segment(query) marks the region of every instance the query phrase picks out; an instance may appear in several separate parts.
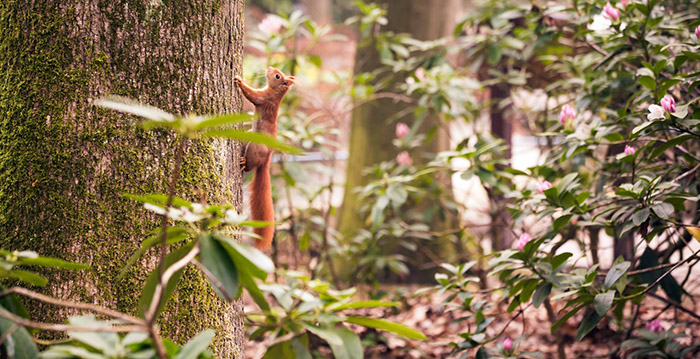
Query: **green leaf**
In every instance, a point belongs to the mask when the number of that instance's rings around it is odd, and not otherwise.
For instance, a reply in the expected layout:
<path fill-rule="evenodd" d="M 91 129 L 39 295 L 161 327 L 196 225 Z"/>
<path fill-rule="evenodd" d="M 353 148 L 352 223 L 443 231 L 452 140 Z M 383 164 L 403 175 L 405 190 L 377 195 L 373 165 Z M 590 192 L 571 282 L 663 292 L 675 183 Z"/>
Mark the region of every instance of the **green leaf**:
<path fill-rule="evenodd" d="M 226 301 L 231 301 L 239 296 L 238 272 L 235 263 L 228 254 L 226 249 L 215 239 L 211 235 L 207 234 L 199 237 L 200 253 L 199 255 L 201 264 L 213 275 L 223 288 L 224 293 L 221 292 L 219 287 L 212 285 L 216 292 Z"/>
<path fill-rule="evenodd" d="M 632 217 L 633 224 L 636 226 L 640 225 L 646 221 L 650 214 L 650 209 L 648 208 L 642 208 L 634 213 Z"/>
<path fill-rule="evenodd" d="M 202 137 L 215 137 L 232 139 L 244 142 L 250 142 L 264 145 L 270 148 L 293 154 L 299 154 L 303 153 L 303 150 L 283 143 L 270 136 L 255 132 L 231 129 L 225 129 L 221 130 L 212 130 L 202 133 Z"/>
<path fill-rule="evenodd" d="M 0 318 L 0 333 L 7 333 L 11 330 L 15 330 L 0 346 L 0 354 L 4 353 L 8 354 L 7 358 L 14 359 L 33 359 L 38 358 L 38 351 L 32 336 L 29 333 L 26 328 L 17 325 L 8 319 Z M 0 310 L 5 311 L 1 307 Z"/>
<path fill-rule="evenodd" d="M 346 322 L 383 330 L 406 337 L 412 339 L 427 340 L 426 336 L 420 332 L 414 329 L 401 324 L 381 319 L 370 318 L 357 316 L 349 316 L 344 318 Z"/>
<path fill-rule="evenodd" d="M 25 257 L 18 259 L 17 263 L 21 265 L 34 265 L 51 267 L 69 269 L 87 269 L 91 266 L 80 263 L 71 262 L 56 258 L 47 257 L 43 257 L 29 258 Z"/>
<path fill-rule="evenodd" d="M 208 128 L 235 124 L 252 121 L 255 116 L 245 113 L 236 113 L 232 114 L 218 115 L 209 116 L 205 118 L 195 126 L 195 129 L 200 130 Z"/>
<path fill-rule="evenodd" d="M 253 247 L 239 243 L 232 239 L 221 236 L 214 236 L 226 249 L 232 257 L 237 268 L 245 267 L 248 272 L 254 276 L 264 280 L 267 276 L 268 273 L 274 272 L 275 267 L 271 259 L 262 252 Z"/>
<path fill-rule="evenodd" d="M 290 342 L 290 346 L 294 354 L 294 359 L 314 359 L 308 349 L 308 336 L 306 333 L 301 336 L 292 338 Z"/>
<path fill-rule="evenodd" d="M 587 305 L 583 304 L 582 304 L 568 312 L 559 319 L 554 324 L 550 329 L 550 333 L 554 334 L 558 328 L 579 311 Z"/>
<path fill-rule="evenodd" d="M 396 307 L 400 305 L 400 302 L 388 302 L 373 300 L 369 300 L 367 301 L 361 301 L 342 304 L 336 306 L 331 309 L 335 312 L 347 309 L 367 308 L 386 307 Z"/>
<path fill-rule="evenodd" d="M 147 312 L 153 299 L 153 295 L 157 284 L 159 284 L 159 270 L 157 266 L 149 275 L 146 280 L 139 303 L 139 307 L 144 315 Z M 165 260 L 165 267 L 167 268 L 188 254 L 196 244 L 196 242 L 192 241 L 166 255 Z M 177 285 L 184 271 L 184 267 L 172 275 L 166 286 L 161 303 L 155 314 L 157 314 L 161 311 Z"/>
<path fill-rule="evenodd" d="M 198 358 L 200 354 L 206 350 L 215 336 L 215 331 L 211 329 L 206 329 L 197 335 L 193 338 L 186 344 L 182 348 L 174 358 L 175 359 L 194 359 Z"/>
<path fill-rule="evenodd" d="M 328 343 L 331 348 L 336 359 L 361 359 L 364 357 L 362 347 L 358 337 L 350 330 L 344 327 L 340 329 L 329 329 L 316 326 L 303 322 L 302 326 Z"/>
<path fill-rule="evenodd" d="M 574 255 L 570 252 L 566 252 L 558 255 L 552 258 L 550 262 L 552 267 L 552 271 L 554 271 L 559 268 L 562 264 L 566 262 L 566 260 L 572 256 Z"/>
<path fill-rule="evenodd" d="M 322 60 L 320 56 L 314 55 L 310 56 L 309 57 L 309 61 L 316 66 L 316 67 L 321 68 L 322 64 Z"/>
<path fill-rule="evenodd" d="M 239 281 L 248 291 L 248 292 L 254 301 L 262 310 L 269 311 L 270 307 L 264 295 L 258 286 L 253 277 L 245 268 L 238 268 Z"/>
<path fill-rule="evenodd" d="M 152 121 L 161 122 L 171 122 L 175 120 L 175 116 L 155 107 L 144 105 L 130 99 L 116 96 L 111 96 L 104 99 L 95 100 L 94 105 L 126 113 L 148 119 Z"/>
<path fill-rule="evenodd" d="M 118 348 L 119 338 L 118 333 L 103 332 L 69 331 L 67 333 L 72 339 L 80 342 L 92 348 L 94 348 L 102 352 L 107 357 L 116 357 L 119 350 Z M 94 315 L 84 315 L 69 318 L 69 325 L 77 327 L 106 327 L 110 325 L 108 322 L 100 321 L 95 318 Z"/>
<path fill-rule="evenodd" d="M 673 205 L 669 203 L 660 203 L 656 204 L 651 207 L 654 212 L 659 218 L 666 219 L 672 218 L 674 211 Z"/>
<path fill-rule="evenodd" d="M 693 135 L 689 134 L 686 135 L 682 135 L 674 138 L 668 141 L 664 142 L 659 145 L 655 147 L 650 156 L 649 159 L 654 159 L 662 154 L 671 147 L 682 144 L 684 142 L 693 138 Z"/>
<path fill-rule="evenodd" d="M 616 264 L 612 267 L 606 276 L 604 282 L 604 287 L 606 290 L 612 287 L 615 283 L 621 277 L 626 273 L 630 266 L 630 262 L 625 261 Z"/>
<path fill-rule="evenodd" d="M 559 217 L 554 221 L 553 226 L 553 231 L 557 231 L 567 224 L 568 224 L 572 216 L 572 214 L 566 214 L 568 215 L 563 215 Z"/>
<path fill-rule="evenodd" d="M 17 279 L 29 284 L 42 287 L 48 283 L 47 279 L 35 273 L 27 271 L 21 270 L 13 270 L 4 274 L 5 277 Z M 0 271 L 0 277 L 4 275 Z"/>
<path fill-rule="evenodd" d="M 581 323 L 577 331 L 577 340 L 580 341 L 599 323 L 602 318 L 595 310 L 586 316 Z"/>
<path fill-rule="evenodd" d="M 551 293 L 552 285 L 551 283 L 541 283 L 538 287 L 533 296 L 532 301 L 533 305 L 535 308 L 539 308 L 539 307 L 549 295 Z"/>
<path fill-rule="evenodd" d="M 610 290 L 604 293 L 597 294 L 594 299 L 594 307 L 599 316 L 604 316 L 611 307 L 615 296 L 615 290 Z"/>
<path fill-rule="evenodd" d="M 647 88 L 652 91 L 656 89 L 656 83 L 654 79 L 652 77 L 648 76 L 640 76 L 638 79 L 639 83 L 643 86 Z"/>

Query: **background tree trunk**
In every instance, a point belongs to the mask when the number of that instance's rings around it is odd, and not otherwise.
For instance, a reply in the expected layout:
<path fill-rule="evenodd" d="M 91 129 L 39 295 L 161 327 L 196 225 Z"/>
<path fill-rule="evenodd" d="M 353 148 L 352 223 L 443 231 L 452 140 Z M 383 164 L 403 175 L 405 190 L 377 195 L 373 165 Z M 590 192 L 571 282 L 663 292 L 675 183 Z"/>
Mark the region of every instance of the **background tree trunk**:
<path fill-rule="evenodd" d="M 241 100 L 233 85 L 233 73 L 240 73 L 243 43 L 242 0 L 143 1 L 55 0 L 34 1 L 4 0 L 0 3 L 0 200 L 0 247 L 7 249 L 33 249 L 42 254 L 90 264 L 93 268 L 81 272 L 47 272 L 51 284 L 44 291 L 64 299 L 91 301 L 134 314 L 146 274 L 156 264 L 152 256 L 143 261 L 122 281 L 114 280 L 125 261 L 159 221 L 137 204 L 122 197 L 124 193 L 165 193 L 174 155 L 174 136 L 164 131 L 145 131 L 130 117 L 95 108 L 90 100 L 112 94 L 131 97 L 175 113 L 222 113 L 240 111 Z M 218 299 L 204 278 L 190 267 L 162 317 L 162 334 L 181 344 L 208 326 L 217 330 L 216 355 L 222 358 L 242 357 L 244 333 L 241 302 L 228 305 Z M 214 141 L 189 143 L 177 194 L 191 200 L 205 199 L 209 203 L 229 202 L 241 207 L 241 175 L 233 169 L 239 149 L 237 144 Z M 29 307 L 37 319 L 62 322 L 68 313 L 33 303 Z"/>
<path fill-rule="evenodd" d="M 352 115 L 351 130 L 344 199 L 339 218 L 339 231 L 350 236 L 356 229 L 364 227 L 364 221 L 358 214 L 357 196 L 354 189 L 367 183 L 369 179 L 362 171 L 366 168 L 394 158 L 398 152 L 391 142 L 395 137 L 395 127 L 398 122 L 412 124 L 414 120 L 412 112 L 401 118 L 396 118 L 396 113 L 402 113 L 407 105 L 390 99 L 380 99 L 375 101 L 371 101 L 353 110 Z M 438 7 L 432 2 L 420 0 L 382 0 L 377 2 L 387 7 L 388 24 L 383 30 L 398 33 L 409 33 L 414 37 L 421 40 L 434 40 L 451 34 L 462 12 L 462 0 L 443 0 Z M 423 132 L 437 127 L 436 133 L 432 141 L 422 148 L 411 153 L 414 162 L 423 163 L 433 158 L 435 154 L 449 148 L 449 136 L 445 126 L 440 126 L 439 119 L 434 117 L 428 117 L 423 124 Z M 358 48 L 355 61 L 355 73 L 370 72 L 382 66 L 375 44 L 371 43 L 366 46 Z M 449 178 L 444 183 L 449 186 Z"/>
<path fill-rule="evenodd" d="M 308 17 L 319 25 L 326 25 L 332 23 L 332 7 L 331 0 L 300 0 L 300 2 L 304 8 L 304 12 Z"/>

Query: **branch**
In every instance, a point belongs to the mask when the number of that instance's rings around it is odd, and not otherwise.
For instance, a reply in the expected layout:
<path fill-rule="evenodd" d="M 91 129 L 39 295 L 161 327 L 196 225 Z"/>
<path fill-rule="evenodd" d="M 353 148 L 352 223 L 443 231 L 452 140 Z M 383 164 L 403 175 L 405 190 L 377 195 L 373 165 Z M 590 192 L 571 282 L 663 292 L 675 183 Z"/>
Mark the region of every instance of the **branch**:
<path fill-rule="evenodd" d="M 143 325 L 106 326 L 99 326 L 87 327 L 62 324 L 58 324 L 38 322 L 23 318 L 7 311 L 3 309 L 0 309 L 0 317 L 7 319 L 15 323 L 25 327 L 33 328 L 51 331 L 59 331 L 63 332 L 68 331 L 93 332 L 147 332 L 148 328 Z"/>
<path fill-rule="evenodd" d="M 105 315 L 116 319 L 120 319 L 126 322 L 141 326 L 146 325 L 144 321 L 126 314 L 92 304 L 87 303 L 75 302 L 63 300 L 48 296 L 20 287 L 13 287 L 0 293 L 0 298 L 13 294 L 21 295 L 47 303 L 59 306 L 78 309 L 82 309 Z"/>

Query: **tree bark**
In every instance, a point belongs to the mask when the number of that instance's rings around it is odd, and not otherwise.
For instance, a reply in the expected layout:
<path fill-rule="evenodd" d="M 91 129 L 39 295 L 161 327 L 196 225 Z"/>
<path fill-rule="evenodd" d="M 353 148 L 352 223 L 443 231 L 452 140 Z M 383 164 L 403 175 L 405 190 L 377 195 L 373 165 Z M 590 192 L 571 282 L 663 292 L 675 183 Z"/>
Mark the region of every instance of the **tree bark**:
<path fill-rule="evenodd" d="M 395 127 L 397 120 L 394 115 L 406 108 L 405 104 L 396 102 L 390 99 L 379 99 L 355 108 L 352 113 L 351 130 L 344 199 L 339 218 L 339 230 L 343 233 L 351 233 L 356 228 L 362 227 L 363 221 L 358 215 L 357 197 L 354 189 L 367 183 L 369 179 L 363 173 L 364 168 L 392 159 L 398 154 L 391 142 L 395 136 Z M 435 6 L 429 2 L 418 0 L 383 0 L 378 2 L 388 7 L 388 25 L 382 30 L 400 33 L 408 33 L 420 40 L 433 40 L 451 33 L 460 14 L 461 4 L 460 0 L 445 0 L 441 6 Z M 369 72 L 382 66 L 376 48 L 373 43 L 357 49 L 354 73 Z M 433 142 L 425 149 L 426 153 L 435 153 L 448 148 L 448 137 L 444 130 L 439 130 Z M 399 120 L 410 124 L 413 120 L 410 114 Z M 437 126 L 436 118 L 425 126 Z"/>
<path fill-rule="evenodd" d="M 357 196 L 353 189 L 368 183 L 369 179 L 362 171 L 366 168 L 394 158 L 398 151 L 392 144 L 395 134 L 395 127 L 398 121 L 412 124 L 414 120 L 412 112 L 401 118 L 394 116 L 406 109 L 406 104 L 389 99 L 381 99 L 361 105 L 352 111 L 351 131 L 344 198 L 339 217 L 339 231 L 350 236 L 356 229 L 364 227 L 364 221 L 358 214 Z M 399 33 L 409 33 L 414 37 L 421 40 L 434 40 L 451 34 L 461 14 L 462 4 L 461 0 L 443 0 L 439 7 L 429 1 L 417 0 L 383 0 L 377 2 L 387 7 L 388 24 L 381 30 Z M 438 127 L 432 142 L 410 154 L 415 162 L 424 163 L 434 158 L 435 153 L 449 149 L 449 135 L 436 117 L 428 117 L 423 125 L 422 132 Z M 370 72 L 382 66 L 375 44 L 372 43 L 358 49 L 355 61 L 355 73 Z M 447 178 L 444 183 L 449 187 L 450 182 Z"/>
<path fill-rule="evenodd" d="M 299 0 L 304 8 L 304 11 L 308 17 L 319 25 L 326 25 L 331 23 L 332 21 L 331 0 Z"/>
<path fill-rule="evenodd" d="M 146 274 L 155 267 L 154 256 L 148 257 L 122 281 L 114 280 L 121 267 L 159 221 L 137 204 L 124 198 L 122 194 L 166 193 L 174 157 L 175 137 L 166 131 L 144 131 L 134 118 L 95 108 L 90 100 L 112 94 L 130 97 L 178 114 L 239 112 L 242 103 L 233 85 L 234 73 L 240 73 L 243 41 L 242 0 L 143 1 L 125 0 L 3 0 L 0 4 L 0 182 L 0 247 L 7 249 L 33 249 L 44 255 L 90 264 L 92 269 L 78 272 L 48 271 L 49 285 L 43 292 L 65 299 L 89 301 L 134 314 Z M 214 349 L 217 357 L 227 358 L 242 357 L 244 333 L 241 302 L 228 305 L 219 299 L 202 276 L 190 267 L 170 301 L 160 323 L 162 334 L 182 344 L 204 328 L 215 328 L 218 334 Z M 192 200 L 204 199 L 209 203 L 232 203 L 241 208 L 241 172 L 232 169 L 240 149 L 238 144 L 216 141 L 190 141 L 176 195 Z M 62 322 L 69 313 L 33 303 L 30 307 L 37 320 Z"/>

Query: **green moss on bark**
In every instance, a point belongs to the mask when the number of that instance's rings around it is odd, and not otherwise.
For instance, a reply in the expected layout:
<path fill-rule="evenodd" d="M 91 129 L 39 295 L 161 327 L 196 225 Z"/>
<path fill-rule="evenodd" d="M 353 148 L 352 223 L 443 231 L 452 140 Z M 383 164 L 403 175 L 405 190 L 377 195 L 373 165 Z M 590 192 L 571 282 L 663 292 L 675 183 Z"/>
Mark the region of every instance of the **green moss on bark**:
<path fill-rule="evenodd" d="M 136 315 L 138 296 L 148 271 L 155 265 L 151 256 L 121 282 L 114 281 L 124 262 L 158 221 L 139 205 L 122 197 L 124 193 L 165 193 L 173 163 L 175 138 L 165 131 L 146 131 L 138 127 L 135 119 L 91 106 L 91 99 L 111 94 L 133 97 L 177 113 L 231 112 L 240 109 L 240 100 L 233 96 L 232 81 L 234 70 L 240 68 L 242 2 L 207 1 L 146 3 L 139 1 L 45 1 L 32 4 L 17 0 L 0 1 L 0 185 L 0 247 L 8 249 L 34 249 L 43 254 L 90 264 L 92 269 L 80 272 L 48 271 L 51 285 L 45 291 L 66 299 L 94 301 Z M 182 343 L 204 328 L 212 327 L 222 334 L 216 349 L 227 357 L 241 356 L 242 330 L 240 303 L 229 308 L 216 297 L 206 281 L 195 271 L 189 269 L 183 279 L 184 284 L 168 307 L 162 323 L 163 334 Z M 177 195 L 199 201 L 195 193 L 205 194 L 209 203 L 225 202 L 240 205 L 240 175 L 232 176 L 221 150 L 235 148 L 219 141 L 189 142 Z M 64 313 L 40 305 L 33 306 L 43 321 L 62 321 Z M 231 332 L 238 336 L 235 345 L 230 340 Z"/>

